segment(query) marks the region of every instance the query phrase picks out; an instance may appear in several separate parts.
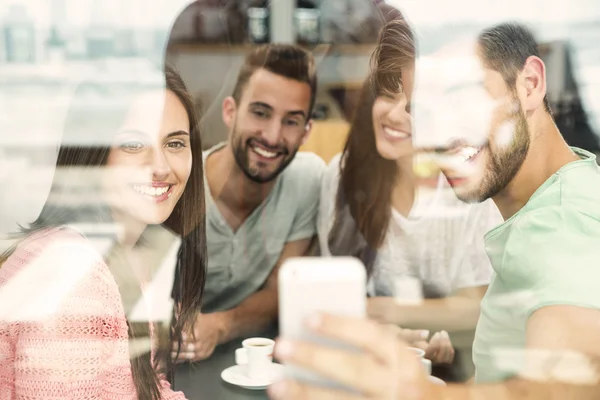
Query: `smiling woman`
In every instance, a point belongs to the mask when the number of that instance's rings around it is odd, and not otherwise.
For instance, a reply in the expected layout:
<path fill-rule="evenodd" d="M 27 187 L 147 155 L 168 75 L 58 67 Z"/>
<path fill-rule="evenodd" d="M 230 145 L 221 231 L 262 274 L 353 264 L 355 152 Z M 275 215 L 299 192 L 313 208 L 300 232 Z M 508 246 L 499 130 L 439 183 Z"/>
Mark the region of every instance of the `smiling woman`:
<path fill-rule="evenodd" d="M 420 329 L 424 339 L 413 344 L 427 350 L 427 358 L 438 364 L 453 363 L 454 351 L 447 332 L 474 329 L 479 313 L 479 300 L 493 272 L 483 248 L 483 234 L 502 220 L 492 202 L 474 205 L 462 203 L 453 195 L 446 180 L 432 162 L 419 160 L 418 169 L 414 170 L 415 150 L 413 134 L 428 134 L 414 129 L 411 103 L 415 74 L 415 45 L 412 32 L 406 21 L 400 19 L 387 23 L 381 33 L 378 46 L 372 57 L 373 69 L 363 88 L 344 150 L 341 155 L 333 158 L 324 176 L 321 191 L 319 218 L 319 242 L 324 255 L 359 257 L 366 266 L 369 278 L 368 289 L 368 311 L 371 318 L 410 329 Z M 402 284 L 407 279 L 418 282 L 425 299 L 417 306 L 401 305 L 395 300 L 407 297 Z M 456 369 L 450 371 L 433 371 L 450 380 L 460 379 Z M 436 174 L 424 186 L 421 177 Z M 429 338 L 429 331 L 440 331 Z"/>
<path fill-rule="evenodd" d="M 0 367 L 0 387 L 9 397 L 48 398 L 182 399 L 184 394 L 172 392 L 163 374 L 171 366 L 170 339 L 181 342 L 182 330 L 188 328 L 199 309 L 205 278 L 205 221 L 203 173 L 200 134 L 193 104 L 182 80 L 175 71 L 167 67 L 164 81 L 151 88 L 139 87 L 118 96 L 98 86 L 82 85 L 77 91 L 65 122 L 64 132 L 57 159 L 57 167 L 48 199 L 38 219 L 20 234 L 18 244 L 0 257 L 0 304 L 22 304 L 19 310 L 0 308 L 0 349 L 5 360 Z M 151 252 L 161 245 L 155 238 L 165 238 L 164 232 L 180 244 L 176 262 L 177 274 L 181 277 L 173 291 L 178 311 L 170 326 L 149 309 L 145 320 L 129 320 L 135 310 L 131 298 L 151 284 L 153 271 L 148 268 L 157 254 Z M 105 260 L 75 227 L 82 222 L 113 224 L 119 227 L 112 250 Z"/>
<path fill-rule="evenodd" d="M 108 170 L 103 179 L 103 192 L 109 193 L 113 211 L 123 215 L 134 216 L 136 220 L 148 224 L 154 224 L 166 220 L 181 196 L 191 172 L 192 158 L 190 147 L 190 124 L 181 100 L 171 91 L 157 90 L 138 96 L 128 111 L 115 136 L 113 148 L 108 154 L 107 163 Z M 148 113 L 152 115 L 163 115 L 161 122 L 147 117 Z"/>

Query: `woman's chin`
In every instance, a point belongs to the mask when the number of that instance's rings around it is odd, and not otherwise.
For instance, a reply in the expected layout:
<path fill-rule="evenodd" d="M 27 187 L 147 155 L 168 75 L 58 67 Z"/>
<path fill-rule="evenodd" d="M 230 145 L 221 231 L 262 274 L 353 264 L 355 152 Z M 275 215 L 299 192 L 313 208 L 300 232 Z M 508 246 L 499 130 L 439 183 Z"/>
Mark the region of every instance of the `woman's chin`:
<path fill-rule="evenodd" d="M 406 157 L 410 155 L 410 151 L 401 151 L 394 149 L 378 149 L 378 154 L 383 158 L 390 161 L 397 161 Z"/>
<path fill-rule="evenodd" d="M 146 207 L 142 209 L 130 210 L 130 215 L 139 223 L 145 225 L 158 225 L 162 224 L 167 220 L 171 213 L 171 212 L 165 210 L 149 209 Z"/>

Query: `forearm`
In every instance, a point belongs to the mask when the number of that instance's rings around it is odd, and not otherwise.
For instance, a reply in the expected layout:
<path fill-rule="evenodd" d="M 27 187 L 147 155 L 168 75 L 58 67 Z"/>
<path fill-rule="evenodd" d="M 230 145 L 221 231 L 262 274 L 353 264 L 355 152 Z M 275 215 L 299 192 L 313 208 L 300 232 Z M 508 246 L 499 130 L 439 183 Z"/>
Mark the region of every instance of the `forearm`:
<path fill-rule="evenodd" d="M 228 311 L 220 312 L 225 321 L 226 328 L 220 342 L 225 343 L 234 339 L 262 332 L 267 329 L 276 319 L 278 311 L 278 301 L 277 290 L 273 288 L 265 288 L 253 294 L 238 306 Z"/>
<path fill-rule="evenodd" d="M 306 254 L 312 241 L 317 240 L 312 237 L 311 238 L 301 239 L 286 243 L 282 251 L 281 256 L 262 289 L 258 291 L 249 297 L 238 306 L 230 310 L 219 313 L 222 316 L 225 323 L 225 331 L 221 338 L 220 342 L 223 343 L 242 337 L 260 333 L 269 328 L 276 320 L 278 313 L 278 299 L 277 278 L 280 265 L 288 258 L 293 257 L 298 257 Z"/>
<path fill-rule="evenodd" d="M 187 398 L 182 391 L 174 391 L 169 383 L 165 379 L 161 378 L 160 383 L 160 390 L 161 400 L 187 400 Z"/>
<path fill-rule="evenodd" d="M 387 316 L 383 316 L 386 322 L 395 324 L 404 328 L 415 329 L 427 329 L 433 331 L 438 331 L 445 330 L 451 332 L 470 330 L 474 329 L 478 321 L 480 309 L 480 300 L 473 298 L 461 296 L 452 296 L 441 299 L 429 299 L 425 300 L 419 305 L 414 306 L 410 305 L 402 305 L 395 303 L 394 298 L 389 298 L 391 305 Z"/>
<path fill-rule="evenodd" d="M 438 399 L 449 400 L 547 400 L 589 400 L 597 398 L 600 391 L 600 387 L 596 385 L 576 385 L 560 383 L 554 383 L 544 382 L 536 383 L 519 379 L 513 379 L 504 383 L 485 385 L 450 385 L 440 388 Z"/>

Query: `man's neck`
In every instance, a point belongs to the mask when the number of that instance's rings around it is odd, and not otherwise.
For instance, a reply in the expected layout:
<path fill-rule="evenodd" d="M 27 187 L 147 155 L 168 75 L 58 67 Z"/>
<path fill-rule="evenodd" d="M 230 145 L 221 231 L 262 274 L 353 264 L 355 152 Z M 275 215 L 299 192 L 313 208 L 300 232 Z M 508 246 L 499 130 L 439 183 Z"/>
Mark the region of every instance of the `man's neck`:
<path fill-rule="evenodd" d="M 513 216 L 526 204 L 537 189 L 562 167 L 569 163 L 579 159 L 568 146 L 551 118 L 547 117 L 538 129 L 534 130 L 537 134 L 533 135 L 527 155 L 521 167 L 513 179 L 502 192 L 493 198 L 505 220 Z"/>
<path fill-rule="evenodd" d="M 234 158 L 231 147 L 228 144 L 223 147 L 210 154 L 206 160 L 205 171 L 209 188 L 212 196 L 214 200 L 223 204 L 235 213 L 249 213 L 257 207 L 267 196 L 274 185 L 275 181 L 267 183 L 261 184 L 254 182 L 247 177 L 237 164 Z"/>

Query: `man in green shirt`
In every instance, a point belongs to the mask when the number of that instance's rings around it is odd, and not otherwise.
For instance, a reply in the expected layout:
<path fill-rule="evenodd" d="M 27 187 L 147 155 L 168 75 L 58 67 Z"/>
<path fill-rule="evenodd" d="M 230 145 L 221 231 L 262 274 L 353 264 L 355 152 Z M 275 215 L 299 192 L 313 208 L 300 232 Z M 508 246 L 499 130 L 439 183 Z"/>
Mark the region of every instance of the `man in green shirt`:
<path fill-rule="evenodd" d="M 307 322 L 318 333 L 360 347 L 365 352 L 358 354 L 282 339 L 276 349 L 276 357 L 316 371 L 356 389 L 361 395 L 349 395 L 292 381 L 283 382 L 270 388 L 272 398 L 324 400 L 358 398 L 381 399 L 591 399 L 600 396 L 600 219 L 600 171 L 594 155 L 568 146 L 555 124 L 546 99 L 546 67 L 539 54 L 535 40 L 526 28 L 517 24 L 500 24 L 479 34 L 471 56 L 447 53 L 415 69 L 423 81 L 414 85 L 421 90 L 428 85 L 429 91 L 413 97 L 427 103 L 427 95 L 439 102 L 426 120 L 446 129 L 429 143 L 450 149 L 440 159 L 440 165 L 458 197 L 464 200 L 478 202 L 492 197 L 506 221 L 486 235 L 485 243 L 495 274 L 483 300 L 474 346 L 475 384 L 438 387 L 428 382 L 416 361 L 388 330 L 366 321 L 327 316 L 321 316 Z M 415 133 L 427 132 L 417 118 Z M 452 85 L 444 85 L 448 78 L 457 79 Z M 419 104 L 415 103 L 412 110 L 419 116 Z M 455 121 L 440 117 L 444 112 Z M 440 75 L 429 74 L 436 69 Z"/>

